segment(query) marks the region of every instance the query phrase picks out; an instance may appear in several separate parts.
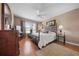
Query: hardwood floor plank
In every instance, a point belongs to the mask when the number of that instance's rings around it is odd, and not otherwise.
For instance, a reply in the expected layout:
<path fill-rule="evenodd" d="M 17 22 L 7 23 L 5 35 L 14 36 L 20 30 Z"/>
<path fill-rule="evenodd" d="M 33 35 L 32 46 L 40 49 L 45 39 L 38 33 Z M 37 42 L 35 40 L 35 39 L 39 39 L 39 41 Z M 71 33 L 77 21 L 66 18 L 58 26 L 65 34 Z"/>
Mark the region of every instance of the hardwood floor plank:
<path fill-rule="evenodd" d="M 26 38 L 21 40 L 19 43 L 20 45 L 20 49 L 19 47 L 20 51 L 20 56 L 25 56 L 28 55 L 26 56 L 32 55 L 32 56 L 36 55 L 36 52 L 38 48 L 37 47 L 26 35 Z"/>

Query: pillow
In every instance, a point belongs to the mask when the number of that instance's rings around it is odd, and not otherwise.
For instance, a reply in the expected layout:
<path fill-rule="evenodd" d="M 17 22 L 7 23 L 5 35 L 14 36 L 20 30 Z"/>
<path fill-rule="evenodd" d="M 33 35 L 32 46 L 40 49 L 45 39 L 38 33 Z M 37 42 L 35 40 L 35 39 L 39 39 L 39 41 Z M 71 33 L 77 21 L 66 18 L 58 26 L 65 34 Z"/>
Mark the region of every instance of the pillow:
<path fill-rule="evenodd" d="M 54 33 L 56 32 L 49 31 L 46 33 Z"/>
<path fill-rule="evenodd" d="M 43 31 L 43 33 L 48 33 L 48 31 Z"/>

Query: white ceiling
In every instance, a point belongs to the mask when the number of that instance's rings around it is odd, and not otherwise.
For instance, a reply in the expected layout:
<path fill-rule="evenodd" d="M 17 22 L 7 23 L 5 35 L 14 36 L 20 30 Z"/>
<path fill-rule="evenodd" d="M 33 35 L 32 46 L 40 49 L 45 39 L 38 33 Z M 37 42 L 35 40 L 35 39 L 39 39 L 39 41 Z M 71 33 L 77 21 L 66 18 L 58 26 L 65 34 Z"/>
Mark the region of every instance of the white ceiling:
<path fill-rule="evenodd" d="M 59 15 L 72 10 L 78 8 L 79 8 L 79 4 L 75 3 L 70 4 L 72 3 L 68 4 L 69 3 L 9 3 L 9 5 L 13 13 L 18 16 L 26 18 L 32 20 L 40 22 L 51 18 L 55 16 Z M 42 18 L 38 16 L 37 15 L 36 11 L 39 10 L 40 12 L 43 16 L 43 18 Z"/>

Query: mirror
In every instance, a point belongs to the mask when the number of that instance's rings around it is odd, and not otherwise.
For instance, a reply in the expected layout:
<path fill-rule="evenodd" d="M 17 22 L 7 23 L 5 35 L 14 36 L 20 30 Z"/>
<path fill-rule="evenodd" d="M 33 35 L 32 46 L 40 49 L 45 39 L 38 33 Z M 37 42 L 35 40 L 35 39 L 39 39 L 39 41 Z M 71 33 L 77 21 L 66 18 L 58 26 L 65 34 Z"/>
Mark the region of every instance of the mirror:
<path fill-rule="evenodd" d="M 11 11 L 9 5 L 6 3 L 4 3 L 4 30 L 10 30 L 11 29 L 12 17 Z"/>

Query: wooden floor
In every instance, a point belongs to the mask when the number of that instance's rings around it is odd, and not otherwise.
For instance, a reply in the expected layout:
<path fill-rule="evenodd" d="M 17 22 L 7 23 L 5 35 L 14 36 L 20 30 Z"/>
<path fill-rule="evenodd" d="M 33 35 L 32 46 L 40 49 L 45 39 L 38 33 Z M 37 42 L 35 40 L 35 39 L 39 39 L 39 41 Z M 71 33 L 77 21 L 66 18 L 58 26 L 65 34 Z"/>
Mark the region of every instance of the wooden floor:
<path fill-rule="evenodd" d="M 36 54 L 36 50 L 37 52 L 38 48 L 31 40 L 31 39 L 26 36 L 26 38 L 21 40 L 19 43 L 20 47 L 19 50 L 20 48 L 20 56 L 32 56 L 30 55 L 35 56 Z M 64 46 L 62 42 L 53 42 L 55 43 L 63 46 L 69 48 L 78 52 L 79 52 L 79 46 L 72 45 L 67 43 L 66 43 Z"/>
<path fill-rule="evenodd" d="M 59 41 L 60 42 L 54 42 L 65 47 L 69 48 L 78 52 L 79 52 L 79 46 L 74 45 L 66 43 L 64 46 L 63 42 Z"/>
<path fill-rule="evenodd" d="M 25 37 L 27 38 L 23 39 L 19 42 L 19 45 L 20 49 L 19 47 L 20 51 L 20 56 L 31 56 L 32 54 L 32 56 L 36 55 L 36 51 L 38 50 L 37 46 L 29 39 L 31 38 Z"/>

